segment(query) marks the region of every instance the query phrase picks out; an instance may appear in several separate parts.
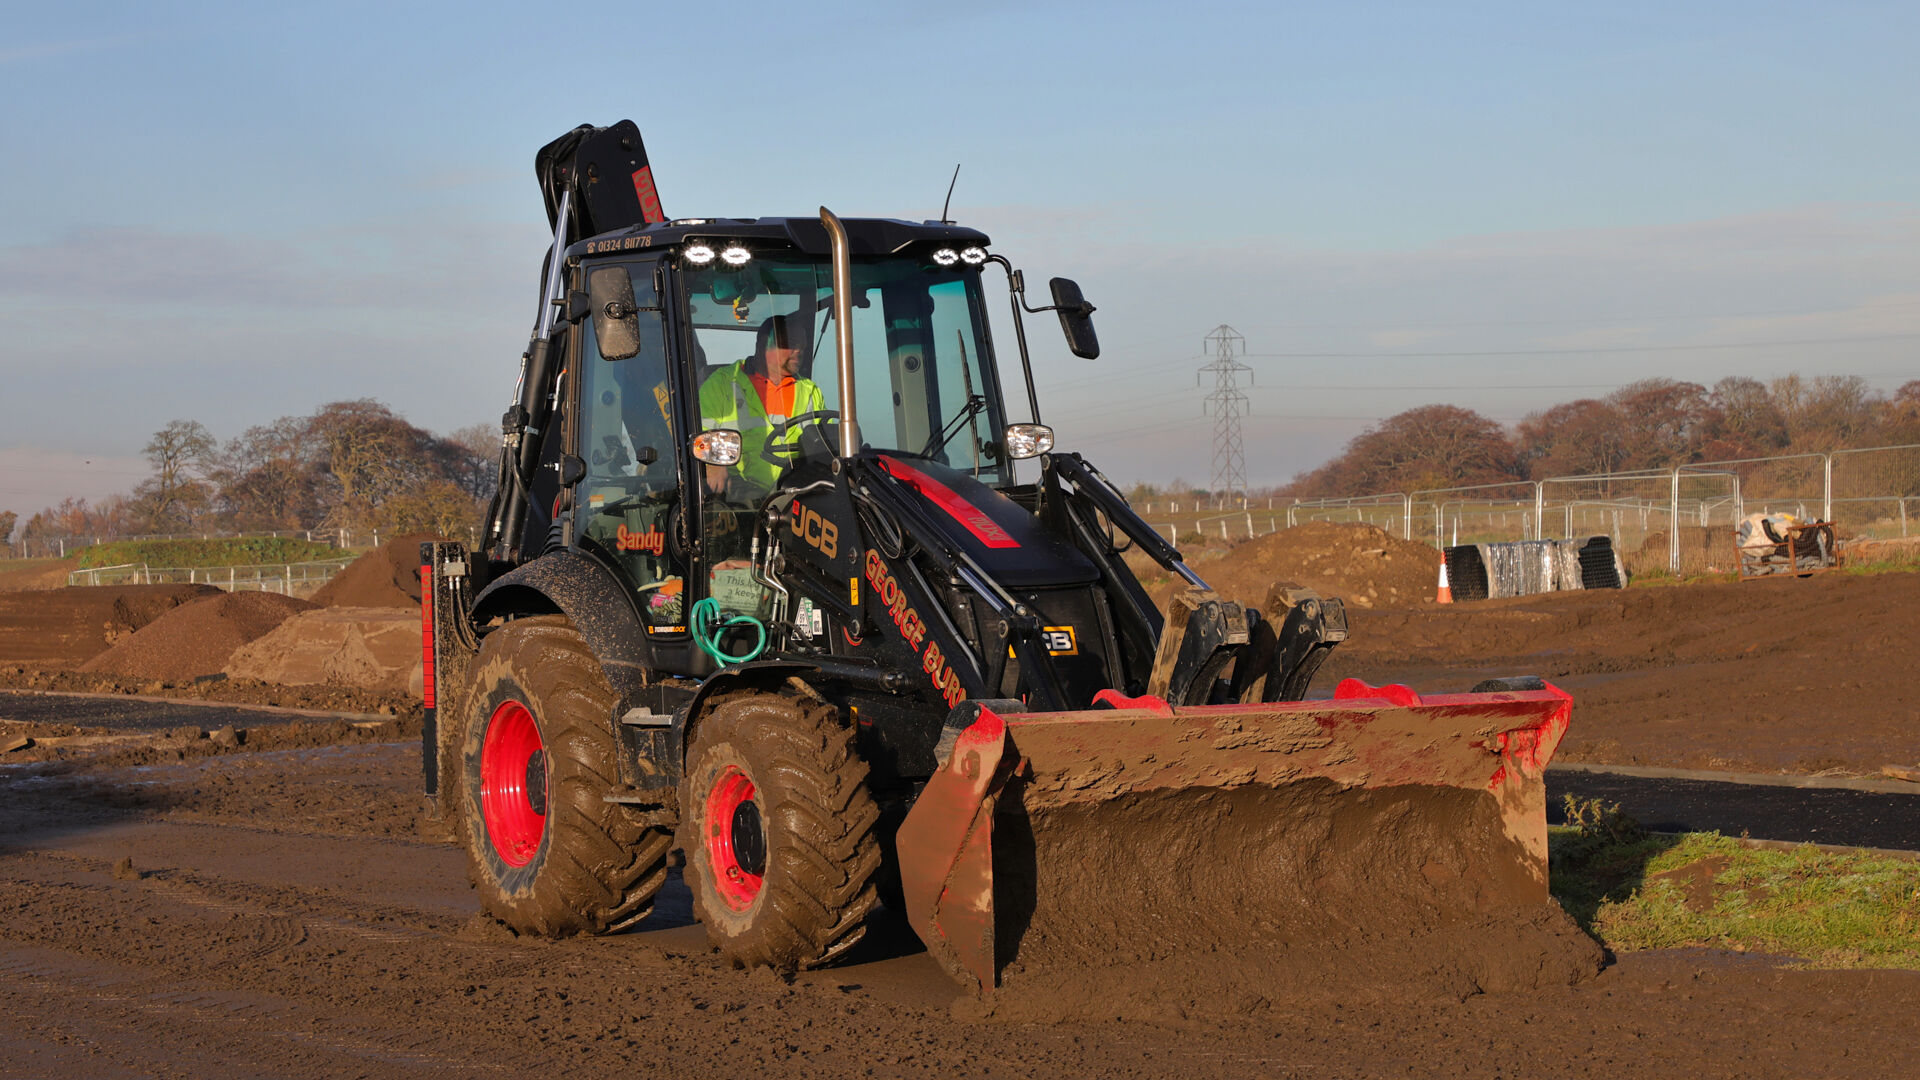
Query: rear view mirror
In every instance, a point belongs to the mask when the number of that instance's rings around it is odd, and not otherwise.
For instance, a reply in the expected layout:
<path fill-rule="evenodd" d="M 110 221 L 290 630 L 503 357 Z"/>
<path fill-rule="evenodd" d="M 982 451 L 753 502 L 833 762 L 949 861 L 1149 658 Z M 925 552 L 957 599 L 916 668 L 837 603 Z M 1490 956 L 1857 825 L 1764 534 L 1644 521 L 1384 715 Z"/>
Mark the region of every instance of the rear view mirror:
<path fill-rule="evenodd" d="M 606 360 L 622 360 L 634 357 L 640 350 L 637 311 L 630 276 L 625 266 L 609 266 L 592 269 L 588 275 L 588 292 L 595 335 L 602 358 Z"/>
<path fill-rule="evenodd" d="M 1096 359 L 1100 352 L 1097 336 L 1090 317 L 1096 308 L 1085 300 L 1077 283 L 1070 279 L 1055 277 L 1049 281 L 1054 306 L 1058 314 L 1069 349 L 1075 356 L 1085 359 Z"/>

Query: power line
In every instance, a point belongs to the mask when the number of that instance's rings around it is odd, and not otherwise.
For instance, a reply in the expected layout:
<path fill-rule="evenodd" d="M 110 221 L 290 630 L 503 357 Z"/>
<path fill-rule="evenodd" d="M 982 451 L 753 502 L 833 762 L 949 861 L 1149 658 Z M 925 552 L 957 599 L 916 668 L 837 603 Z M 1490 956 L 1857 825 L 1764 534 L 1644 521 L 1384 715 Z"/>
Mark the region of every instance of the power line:
<path fill-rule="evenodd" d="M 1320 352 L 1244 354 L 1256 358 L 1341 359 L 1409 359 L 1455 357 L 1517 357 L 1567 355 L 1647 353 L 1862 343 L 1914 340 L 1920 339 L 1920 333 L 1828 338 L 1786 339 L 1717 344 L 1629 346 L 1579 348 L 1425 352 Z M 1104 369 L 1100 374 L 1106 379 L 1151 370 L 1164 370 L 1166 362 L 1157 360 L 1141 364 Z M 1048 392 L 1079 387 L 1079 381 L 1058 383 L 1039 383 L 1040 388 Z"/>
<path fill-rule="evenodd" d="M 1444 329 L 1489 326 L 1538 326 L 1587 325 L 1748 318 L 1779 318 L 1826 314 L 1848 314 L 1856 312 L 1904 308 L 1920 305 L 1920 301 L 1890 301 L 1890 302 L 1854 305 L 1850 307 L 1733 312 L 1647 315 L 1617 315 L 1601 317 L 1404 323 L 1400 324 L 1354 323 L 1293 323 L 1256 326 L 1260 328 L 1288 330 L 1313 329 L 1345 329 L 1378 331 Z"/>
<path fill-rule="evenodd" d="M 1775 340 L 1709 344 L 1504 350 L 1403 352 L 1304 352 L 1245 354 L 1252 357 L 1304 359 L 1387 359 L 1410 358 L 1500 357 L 1678 352 L 1899 341 L 1920 339 L 1920 333 L 1834 338 L 1782 339 Z"/>

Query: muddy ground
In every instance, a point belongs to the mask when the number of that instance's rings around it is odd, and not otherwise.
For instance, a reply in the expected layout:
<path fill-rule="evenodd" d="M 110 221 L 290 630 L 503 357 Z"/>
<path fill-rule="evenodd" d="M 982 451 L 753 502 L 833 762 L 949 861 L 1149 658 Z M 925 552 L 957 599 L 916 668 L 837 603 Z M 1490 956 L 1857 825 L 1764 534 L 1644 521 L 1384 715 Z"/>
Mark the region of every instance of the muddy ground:
<path fill-rule="evenodd" d="M 1521 992 L 1481 992 L 1474 981 L 1420 978 L 1311 981 L 1222 999 L 1115 1000 L 1109 1016 L 1082 986 L 1063 1010 L 1013 1000 L 987 1015 L 967 1004 L 898 920 L 885 914 L 848 964 L 786 980 L 725 970 L 707 947 L 676 878 L 647 923 L 615 938 L 550 942 L 521 939 L 480 915 L 458 851 L 419 830 L 418 702 L 403 695 L 339 687 L 282 687 L 227 678 L 136 678 L 73 670 L 194 596 L 90 589 L 0 595 L 0 685 L 120 696 L 0 699 L 0 747 L 35 738 L 0 762 L 0 1077 L 613 1075 L 1282 1077 L 1289 1076 L 1898 1076 L 1920 1072 L 1920 972 L 1807 972 L 1782 959 L 1704 952 L 1650 952 L 1615 959 L 1598 976 Z M 1564 760 L 1762 771 L 1875 773 L 1886 762 L 1920 762 L 1920 710 L 1906 662 L 1920 610 L 1920 573 L 1566 594 L 1442 607 L 1403 596 L 1415 586 L 1416 554 L 1354 538 L 1335 558 L 1289 561 L 1280 547 L 1216 576 L 1249 589 L 1303 568 L 1376 590 L 1315 689 L 1348 675 L 1435 691 L 1464 689 L 1487 674 L 1541 673 L 1576 695 Z M 184 724 L 139 696 L 184 699 L 205 713 Z M 399 561 L 362 583 L 401 604 Z M 273 705 L 343 711 L 336 717 L 271 711 Z"/>
<path fill-rule="evenodd" d="M 1920 634 L 1920 573 L 1894 572 L 1870 575 L 1827 574 L 1809 578 L 1565 593 L 1468 603 L 1350 611 L 1351 640 L 1336 649 L 1317 686 L 1351 674 L 1373 682 L 1401 682 L 1429 691 L 1462 691 L 1489 674 L 1540 674 L 1575 695 L 1573 723 L 1558 760 L 1758 772 L 1877 774 L 1884 765 L 1920 761 L 1920 692 L 1913 681 L 1912 644 Z"/>
<path fill-rule="evenodd" d="M 646 924 L 614 938 L 549 942 L 518 939 L 479 915 L 456 849 L 416 838 L 417 749 L 394 741 L 275 750 L 234 749 L 193 759 L 132 764 L 53 762 L 8 766 L 0 819 L 0 1014 L 8 1018 L 0 1076 L 423 1077 L 554 1075 L 1388 1077 L 1911 1076 L 1919 1049 L 1920 973 L 1798 971 L 1777 959 L 1690 951 L 1632 954 L 1585 983 L 1520 994 L 1436 994 L 1344 1000 L 1296 986 L 1283 1004 L 1244 1002 L 1245 1013 L 1121 1022 L 1093 1017 L 1037 1023 L 1001 1016 L 957 1019 L 954 987 L 900 925 L 884 920 L 850 963 L 792 980 L 725 970 L 708 951 L 676 880 Z"/>

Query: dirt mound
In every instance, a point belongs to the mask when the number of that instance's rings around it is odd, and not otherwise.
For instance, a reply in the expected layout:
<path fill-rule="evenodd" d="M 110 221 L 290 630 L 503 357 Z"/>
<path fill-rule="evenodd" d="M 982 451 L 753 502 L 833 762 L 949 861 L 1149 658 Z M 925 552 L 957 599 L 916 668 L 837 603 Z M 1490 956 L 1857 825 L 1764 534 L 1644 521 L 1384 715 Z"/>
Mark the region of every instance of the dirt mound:
<path fill-rule="evenodd" d="M 1274 581 L 1288 581 L 1314 589 L 1324 596 L 1340 597 L 1351 607 L 1365 608 L 1410 605 L 1434 599 L 1441 554 L 1429 545 L 1402 540 L 1376 527 L 1359 524 L 1311 522 L 1246 541 L 1217 558 L 1197 564 L 1194 569 L 1223 597 L 1252 607 L 1263 604 Z M 1169 582 L 1154 593 L 1162 605 L 1174 586 Z"/>
<path fill-rule="evenodd" d="M 319 606 L 359 607 L 418 607 L 420 602 L 419 569 L 419 544 L 441 538 L 426 534 L 412 534 L 388 541 L 351 563 L 310 598 Z"/>
<path fill-rule="evenodd" d="M 176 606 L 220 593 L 208 585 L 176 585 L 78 586 L 41 591 L 0 593 L 0 661 L 28 666 L 55 668 L 75 668 Z"/>
<path fill-rule="evenodd" d="M 178 682 L 221 672 L 236 649 L 266 634 L 292 614 L 315 607 L 306 601 L 264 592 L 225 593 L 171 609 L 81 666 L 82 671 Z"/>
<path fill-rule="evenodd" d="M 386 692 L 421 693 L 422 661 L 419 615 L 411 611 L 397 611 L 390 607 L 328 607 L 300 612 L 284 621 L 263 636 L 233 652 L 224 669 L 230 678 L 286 685 L 330 685 Z"/>
<path fill-rule="evenodd" d="M 48 590 L 65 587 L 69 574 L 79 568 L 79 557 L 73 556 L 56 561 L 30 560 L 28 566 L 0 569 L 0 592 Z M 8 563 L 0 563 L 0 567 L 6 567 Z"/>

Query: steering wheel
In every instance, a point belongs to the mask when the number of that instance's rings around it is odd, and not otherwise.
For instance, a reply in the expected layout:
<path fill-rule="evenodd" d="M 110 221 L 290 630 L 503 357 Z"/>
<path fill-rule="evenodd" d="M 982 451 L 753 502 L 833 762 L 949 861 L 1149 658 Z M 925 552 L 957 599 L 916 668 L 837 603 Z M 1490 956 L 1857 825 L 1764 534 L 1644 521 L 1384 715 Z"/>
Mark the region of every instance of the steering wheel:
<path fill-rule="evenodd" d="M 760 450 L 762 460 L 781 469 L 788 468 L 797 452 L 797 444 L 785 444 L 778 442 L 779 438 L 800 425 L 828 420 L 839 420 L 840 414 L 835 410 L 818 410 L 795 416 L 772 425 L 768 436 Z"/>

